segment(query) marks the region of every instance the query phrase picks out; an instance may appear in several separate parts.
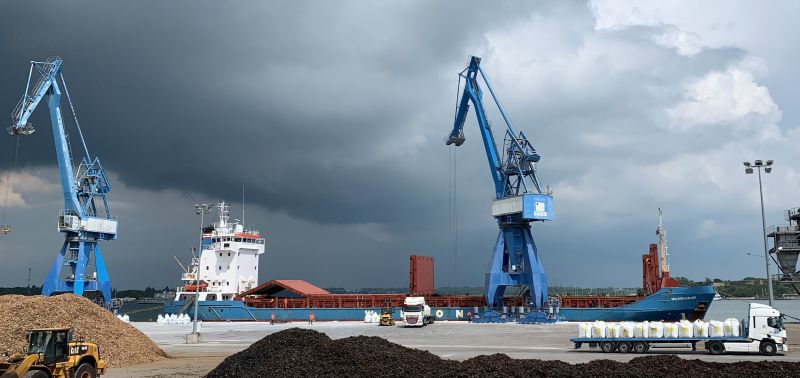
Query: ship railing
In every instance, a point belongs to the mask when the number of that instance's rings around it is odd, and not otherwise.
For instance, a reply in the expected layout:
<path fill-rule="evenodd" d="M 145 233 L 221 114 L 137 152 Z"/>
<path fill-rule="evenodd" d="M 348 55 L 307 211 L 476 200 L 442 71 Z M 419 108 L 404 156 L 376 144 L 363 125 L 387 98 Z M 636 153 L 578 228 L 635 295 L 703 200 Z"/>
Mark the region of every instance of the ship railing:
<path fill-rule="evenodd" d="M 243 297 L 245 304 L 258 308 L 363 308 L 402 307 L 407 294 L 332 294 L 330 295 L 313 295 L 300 298 L 289 298 L 254 296 Z M 482 307 L 486 305 L 484 296 L 426 296 L 426 303 L 432 307 Z M 523 305 L 513 301 L 506 304 L 510 306 Z"/>
<path fill-rule="evenodd" d="M 800 226 L 792 225 L 773 225 L 767 228 L 767 234 L 771 236 L 777 232 L 800 232 Z"/>

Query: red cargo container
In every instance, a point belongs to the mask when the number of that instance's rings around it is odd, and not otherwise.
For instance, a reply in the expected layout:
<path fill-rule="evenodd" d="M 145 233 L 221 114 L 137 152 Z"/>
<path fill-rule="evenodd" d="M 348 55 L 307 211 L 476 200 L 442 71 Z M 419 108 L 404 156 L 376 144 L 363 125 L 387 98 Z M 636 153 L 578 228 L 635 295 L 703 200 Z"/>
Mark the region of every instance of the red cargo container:
<path fill-rule="evenodd" d="M 414 296 L 421 296 L 433 294 L 435 290 L 434 279 L 434 266 L 433 257 L 426 256 L 410 255 L 410 277 L 409 281 L 410 285 L 410 294 Z"/>

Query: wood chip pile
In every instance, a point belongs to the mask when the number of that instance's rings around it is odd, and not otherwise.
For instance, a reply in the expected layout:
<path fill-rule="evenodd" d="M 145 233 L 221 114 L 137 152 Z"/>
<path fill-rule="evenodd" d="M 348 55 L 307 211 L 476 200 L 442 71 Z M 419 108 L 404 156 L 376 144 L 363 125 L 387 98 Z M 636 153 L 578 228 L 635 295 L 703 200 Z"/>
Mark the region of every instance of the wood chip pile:
<path fill-rule="evenodd" d="M 73 328 L 75 338 L 83 336 L 86 342 L 94 342 L 99 346 L 101 358 L 105 359 L 109 367 L 119 367 L 147 363 L 167 358 L 166 354 L 144 334 L 134 327 L 120 320 L 116 316 L 85 298 L 69 294 L 64 294 L 51 297 L 11 295 L 0 296 L 0 352 L 23 353 L 26 345 L 26 330 L 36 328 L 46 328 L 69 327 Z"/>

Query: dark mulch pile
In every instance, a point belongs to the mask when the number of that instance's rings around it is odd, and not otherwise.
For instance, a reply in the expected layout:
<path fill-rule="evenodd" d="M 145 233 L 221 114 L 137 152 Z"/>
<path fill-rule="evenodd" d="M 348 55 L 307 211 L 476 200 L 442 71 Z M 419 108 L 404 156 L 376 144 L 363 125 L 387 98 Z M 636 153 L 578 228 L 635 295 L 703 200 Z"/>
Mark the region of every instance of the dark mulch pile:
<path fill-rule="evenodd" d="M 324 334 L 313 330 L 292 328 L 265 337 L 245 350 L 227 358 L 206 376 L 207 378 L 240 377 L 412 377 L 647 377 L 723 377 L 800 376 L 800 363 L 768 361 L 752 362 L 717 363 L 682 358 L 672 355 L 656 355 L 637 357 L 626 363 L 602 359 L 575 365 L 560 361 L 552 361 L 513 359 L 503 354 L 483 355 L 461 362 L 442 359 L 428 352 L 401 346 L 378 337 L 358 336 L 332 340 Z"/>

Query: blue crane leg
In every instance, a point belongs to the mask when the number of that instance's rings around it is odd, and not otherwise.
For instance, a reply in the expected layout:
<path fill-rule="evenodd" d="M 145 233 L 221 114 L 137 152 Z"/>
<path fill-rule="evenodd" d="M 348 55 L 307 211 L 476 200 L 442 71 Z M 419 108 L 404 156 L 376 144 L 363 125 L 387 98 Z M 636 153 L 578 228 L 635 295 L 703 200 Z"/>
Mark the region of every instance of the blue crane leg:
<path fill-rule="evenodd" d="M 503 225 L 499 234 L 490 265 L 486 274 L 485 285 L 487 303 L 492 307 L 500 307 L 504 304 L 502 300 L 506 286 L 523 286 L 529 289 L 527 302 L 534 307 L 543 307 L 547 302 L 548 295 L 546 274 L 539 258 L 537 249 L 531 233 L 529 224 L 524 224 Z"/>
<path fill-rule="evenodd" d="M 42 290 L 42 296 L 49 296 L 55 292 L 61 291 L 60 276 L 61 269 L 64 264 L 64 258 L 69 242 L 66 240 L 63 244 L 61 249 L 50 269 L 43 283 Z"/>
<path fill-rule="evenodd" d="M 97 288 L 96 290 L 101 292 L 104 298 L 104 303 L 110 303 L 111 299 L 111 292 L 110 279 L 100 249 L 100 245 L 96 243 L 94 247 L 95 267 L 97 274 L 97 281 L 96 279 Z"/>
<path fill-rule="evenodd" d="M 88 256 L 87 243 L 82 240 L 78 241 L 78 254 L 76 262 L 75 260 L 74 274 L 73 293 L 79 296 L 83 296 L 84 290 L 85 277 L 84 276 L 86 269 L 85 270 L 88 260 Z"/>

